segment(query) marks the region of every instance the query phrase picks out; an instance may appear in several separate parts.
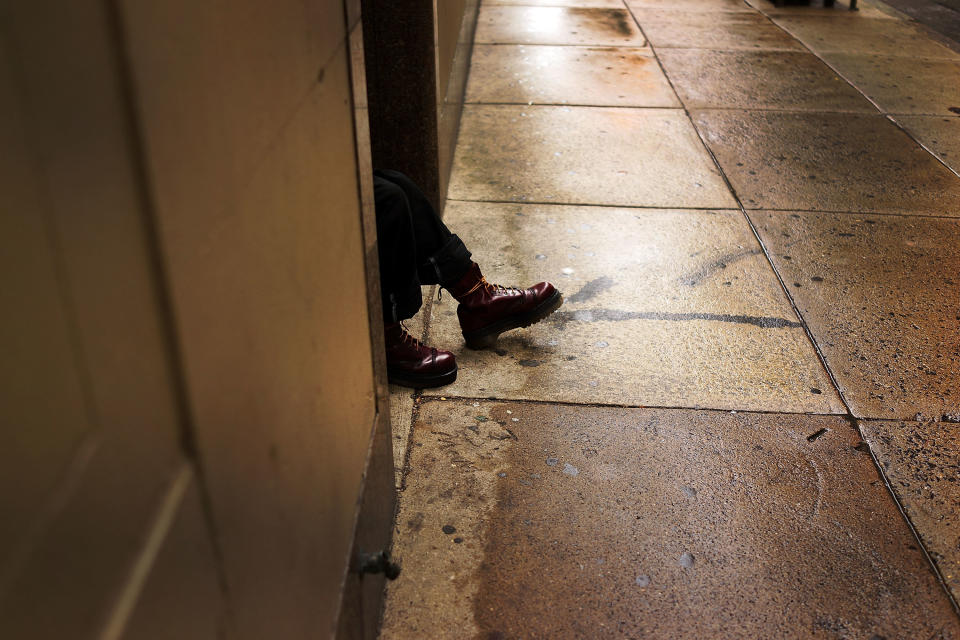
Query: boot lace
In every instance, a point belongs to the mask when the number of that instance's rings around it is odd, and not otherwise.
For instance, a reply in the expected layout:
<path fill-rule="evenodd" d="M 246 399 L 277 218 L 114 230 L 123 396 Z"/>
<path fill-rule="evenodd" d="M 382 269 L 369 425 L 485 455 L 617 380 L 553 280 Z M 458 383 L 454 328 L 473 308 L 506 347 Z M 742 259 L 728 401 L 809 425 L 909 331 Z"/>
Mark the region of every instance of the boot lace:
<path fill-rule="evenodd" d="M 491 294 L 503 293 L 508 295 L 513 292 L 522 293 L 522 289 L 515 287 L 509 287 L 498 284 L 491 283 L 486 280 L 485 276 L 481 276 L 480 280 L 470 289 L 458 297 L 461 299 L 469 296 L 481 288 Z M 437 293 L 437 301 L 442 301 L 442 288 L 438 286 Z"/>
<path fill-rule="evenodd" d="M 488 282 L 485 277 L 481 277 L 480 281 L 474 288 L 474 290 L 482 286 L 488 293 L 495 294 L 510 294 L 514 292 L 520 293 L 522 290 L 516 287 L 509 287 L 498 284 Z"/>
<path fill-rule="evenodd" d="M 408 329 L 402 321 L 400 325 L 402 332 L 401 344 L 408 344 L 412 345 L 415 349 L 419 349 L 424 346 L 422 342 L 409 333 Z"/>

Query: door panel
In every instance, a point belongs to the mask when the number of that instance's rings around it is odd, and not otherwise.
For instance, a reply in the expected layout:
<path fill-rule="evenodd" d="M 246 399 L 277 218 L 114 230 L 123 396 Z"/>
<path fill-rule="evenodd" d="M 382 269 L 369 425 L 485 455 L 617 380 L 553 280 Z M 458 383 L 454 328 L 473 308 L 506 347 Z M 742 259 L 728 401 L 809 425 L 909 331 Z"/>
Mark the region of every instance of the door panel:
<path fill-rule="evenodd" d="M 15 445 L 3 448 L 5 480 L 2 484 L 4 533 L 0 537 L 3 571 L 0 587 L 0 636 L 14 638 L 93 638 L 116 616 L 119 598 L 130 586 L 132 569 L 144 555 L 143 542 L 176 470 L 186 462 L 180 450 L 181 424 L 154 263 L 110 19 L 102 2 L 24 2 L 9 9 L 2 34 L 4 117 L 4 170 L 3 247 L 4 309 L 17 310 L 3 315 L 4 358 L 2 365 L 5 394 L 2 410 L 3 435 Z"/>
<path fill-rule="evenodd" d="M 322 3 L 322 11 L 339 19 L 311 26 L 311 15 L 302 15 L 303 25 L 287 19 L 302 3 L 278 2 L 257 21 L 240 22 L 225 14 L 253 12 L 254 2 L 194 20 L 192 5 L 165 5 L 163 21 L 137 3 L 124 5 L 124 20 L 131 35 L 131 61 L 165 261 L 170 279 L 175 320 L 183 351 L 187 387 L 200 454 L 207 479 L 239 638 L 316 637 L 332 633 L 356 522 L 356 512 L 375 416 L 375 394 L 348 52 L 341 2 Z M 174 73 L 167 63 L 171 41 L 185 57 Z"/>
<path fill-rule="evenodd" d="M 392 491 L 389 441 L 383 430 L 383 365 L 368 307 L 376 297 L 366 261 L 375 254 L 368 196 L 365 238 L 360 193 L 369 191 L 369 152 L 357 126 L 343 0 L 221 3 L 217 5 L 41 0 L 5 8 L 0 36 L 0 302 L 4 304 L 0 402 L 0 638 L 327 638 L 335 633 L 361 502 L 371 505 L 363 544 L 388 542 L 393 493 L 363 498 L 363 488 Z M 368 588 L 368 620 L 377 614 Z"/>
<path fill-rule="evenodd" d="M 162 547 L 157 554 L 151 571 L 127 622 L 124 626 L 122 637 L 126 640 L 213 640 L 227 636 L 228 630 L 224 595 L 218 580 L 216 554 L 207 536 L 201 497 L 193 474 L 186 468 L 175 481 L 169 513 L 170 521 L 158 523 L 164 530 Z"/>
<path fill-rule="evenodd" d="M 5 310 L 0 339 L 4 365 L 0 370 L 0 401 L 4 425 L 0 447 L 0 529 L 0 596 L 8 588 L 17 563 L 22 562 L 23 550 L 30 544 L 31 530 L 42 516 L 45 501 L 53 492 L 81 442 L 92 428 L 84 402 L 82 384 L 60 287 L 56 257 L 43 210 L 36 163 L 27 140 L 22 97 L 16 85 L 9 46 L 0 46 L 0 147 L 5 151 L 0 154 L 0 223 L 0 308 Z"/>

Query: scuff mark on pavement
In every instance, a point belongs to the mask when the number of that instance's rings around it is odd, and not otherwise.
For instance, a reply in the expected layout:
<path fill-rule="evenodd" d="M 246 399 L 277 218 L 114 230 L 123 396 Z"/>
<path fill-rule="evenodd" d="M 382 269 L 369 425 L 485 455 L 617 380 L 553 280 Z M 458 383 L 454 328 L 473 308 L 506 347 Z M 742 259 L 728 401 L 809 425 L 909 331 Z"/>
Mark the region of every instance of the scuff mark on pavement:
<path fill-rule="evenodd" d="M 613 279 L 605 276 L 591 280 L 588 282 L 578 291 L 567 298 L 568 302 L 584 302 L 589 300 L 609 289 L 615 284 Z"/>
<path fill-rule="evenodd" d="M 733 314 L 698 313 L 637 312 L 607 309 L 591 309 L 587 310 L 567 311 L 557 311 L 549 317 L 549 321 L 557 325 L 562 330 L 568 322 L 623 321 L 639 319 L 644 320 L 684 321 L 702 320 L 748 324 L 763 328 L 798 328 L 802 327 L 801 323 L 783 318 L 763 316 L 753 316 Z"/>
<path fill-rule="evenodd" d="M 732 263 L 749 256 L 761 254 L 760 249 L 756 248 L 750 250 L 746 250 L 736 253 L 726 254 L 695 272 L 681 277 L 679 281 L 681 284 L 689 286 L 697 286 L 704 280 L 715 273 L 723 270 Z"/>
<path fill-rule="evenodd" d="M 817 494 L 811 512 L 807 517 L 808 520 L 811 520 L 819 515 L 823 500 L 824 492 L 824 479 L 819 467 L 811 456 L 807 455 L 805 452 L 801 452 L 806 461 L 814 470 L 816 481 Z"/>

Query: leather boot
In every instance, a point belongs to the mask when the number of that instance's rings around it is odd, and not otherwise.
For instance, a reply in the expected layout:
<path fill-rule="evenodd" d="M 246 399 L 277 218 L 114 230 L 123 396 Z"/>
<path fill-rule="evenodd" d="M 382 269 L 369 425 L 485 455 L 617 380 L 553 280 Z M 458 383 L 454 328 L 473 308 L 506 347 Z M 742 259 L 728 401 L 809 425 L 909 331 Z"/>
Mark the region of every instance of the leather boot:
<path fill-rule="evenodd" d="M 457 375 L 457 364 L 453 353 L 427 346 L 411 336 L 400 323 L 386 324 L 384 330 L 389 383 L 415 388 L 429 388 L 441 386 L 455 382 Z"/>
<path fill-rule="evenodd" d="M 457 312 L 466 345 L 472 349 L 482 349 L 492 347 L 501 333 L 516 328 L 525 327 L 540 321 L 562 305 L 562 294 L 551 283 L 542 282 L 526 289 L 507 287 L 487 282 L 476 263 L 472 263 L 470 268 L 460 280 L 446 288 L 460 302 Z"/>

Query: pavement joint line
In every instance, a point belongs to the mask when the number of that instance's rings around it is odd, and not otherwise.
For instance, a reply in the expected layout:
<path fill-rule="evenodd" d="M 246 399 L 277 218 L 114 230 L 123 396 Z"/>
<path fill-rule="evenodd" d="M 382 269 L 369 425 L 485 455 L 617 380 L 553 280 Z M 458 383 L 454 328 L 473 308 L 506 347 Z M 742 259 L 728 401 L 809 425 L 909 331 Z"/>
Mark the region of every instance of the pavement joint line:
<path fill-rule="evenodd" d="M 802 53 L 804 52 L 796 49 L 771 46 L 769 47 L 731 48 L 728 46 L 685 46 L 681 47 L 667 46 L 660 46 L 660 49 L 670 51 L 681 51 L 686 50 L 728 52 L 737 53 L 751 52 L 764 53 L 776 53 L 780 54 L 787 53 Z M 648 21 L 648 24 L 668 24 L 681 25 L 684 23 L 673 23 L 661 22 L 659 23 Z M 741 12 L 736 15 L 749 15 Z"/>
<path fill-rule="evenodd" d="M 959 117 L 955 114 L 950 115 L 941 113 L 911 112 L 903 112 L 883 111 L 884 115 L 893 118 L 902 117 L 933 117 L 949 119 L 956 119 Z M 958 61 L 958 66 L 960 66 L 960 61 Z"/>
<path fill-rule="evenodd" d="M 806 321 L 773 261 L 770 252 L 762 240 L 746 209 L 723 168 L 690 115 L 689 110 L 667 74 L 657 53 L 657 48 L 651 44 L 654 55 L 669 84 L 680 101 L 703 146 L 713 161 L 722 178 L 733 196 L 782 289 L 805 331 L 809 341 L 836 391 L 846 411 L 845 417 L 850 423 L 862 441 L 866 442 L 863 431 L 822 351 Z M 899 500 L 888 477 L 873 452 L 868 446 L 877 474 L 884 483 L 891 498 L 903 517 L 917 544 L 928 561 L 927 563 L 956 613 L 960 617 L 960 605 L 954 597 L 944 578 Z M 863 95 L 876 106 L 874 101 L 835 69 L 824 61 L 840 77 Z M 804 42 L 781 26 L 776 25 L 804 47 L 810 50 Z M 628 11 L 633 14 L 632 10 L 628 7 Z M 938 162 L 944 163 L 937 157 Z"/>
<path fill-rule="evenodd" d="M 411 462 L 414 427 L 418 420 L 420 411 L 422 390 L 419 389 L 414 392 L 410 418 L 410 427 L 407 432 L 406 437 L 406 444 L 404 450 L 404 459 L 400 462 L 401 466 L 400 481 L 398 491 L 402 491 L 406 489 L 407 483 L 407 477 L 411 470 Z M 393 521 L 396 522 L 399 512 L 399 500 L 397 500 Z M 394 464 L 395 468 L 397 464 L 395 460 Z"/>
<path fill-rule="evenodd" d="M 688 109 L 694 113 L 706 111 L 732 111 L 750 113 L 767 113 L 771 112 L 804 115 L 829 114 L 852 115 L 856 115 L 868 118 L 882 118 L 888 115 L 878 108 L 876 112 L 828 110 L 782 109 L 770 108 L 762 108 L 752 107 L 748 108 L 736 107 L 727 108 L 721 107 L 696 107 Z"/>
<path fill-rule="evenodd" d="M 744 210 L 748 212 L 759 212 L 763 211 L 804 214 L 820 214 L 873 216 L 918 219 L 925 219 L 955 221 L 960 221 L 960 217 L 956 216 L 886 212 L 827 210 L 785 209 L 763 208 L 751 208 Z"/>
<path fill-rule="evenodd" d="M 926 547 L 917 530 L 896 493 L 890 480 L 883 472 L 883 468 L 873 449 L 863 437 L 863 433 L 859 423 L 864 421 L 848 417 L 853 426 L 860 435 L 862 440 L 867 443 L 867 448 L 870 456 L 873 461 L 879 477 L 886 487 L 896 506 L 917 543 L 919 548 L 924 556 L 952 606 L 956 615 L 960 618 L 960 604 L 954 596 L 939 567 Z"/>
<path fill-rule="evenodd" d="M 696 112 L 714 111 L 723 112 L 746 112 L 779 113 L 803 115 L 832 114 L 871 117 L 887 115 L 879 111 L 866 111 L 851 109 L 807 109 L 764 107 L 752 107 L 748 108 L 738 107 L 695 107 L 690 110 Z"/>
<path fill-rule="evenodd" d="M 671 206 L 617 205 L 576 202 L 495 200 L 481 200 L 457 198 L 448 198 L 447 202 L 514 205 L 548 206 L 569 207 L 586 207 L 646 211 L 679 211 L 704 212 L 739 211 L 733 207 L 693 207 Z M 897 217 L 917 219 L 927 218 L 937 220 L 960 221 L 960 217 L 956 216 L 891 212 L 835 210 L 819 210 L 783 208 L 744 208 L 748 212 L 754 211 L 785 212 L 803 214 L 828 214 Z"/>
<path fill-rule="evenodd" d="M 481 200 L 448 198 L 447 202 L 482 203 L 512 205 L 533 205 L 537 206 L 546 205 L 552 205 L 568 207 L 589 207 L 615 209 L 628 209 L 652 211 L 671 211 L 675 210 L 686 211 L 704 211 L 708 212 L 731 211 L 738 211 L 735 207 L 695 207 L 661 206 L 618 205 L 585 203 L 544 201 Z"/>
<path fill-rule="evenodd" d="M 565 44 L 543 43 L 519 43 L 497 42 L 479 42 L 475 45 L 486 46 L 504 46 L 527 47 L 553 47 L 557 46 L 576 47 L 591 49 L 626 49 L 640 51 L 649 52 L 650 44 L 638 45 L 618 45 L 610 46 L 598 44 Z M 526 5 L 514 4 L 512 5 L 487 5 L 490 6 L 521 6 L 542 7 L 547 5 Z M 560 6 L 555 8 L 569 8 Z M 612 10 L 616 7 L 610 7 Z"/>
<path fill-rule="evenodd" d="M 942 165 L 955 175 L 960 176 L 960 172 L 949 165 L 923 143 L 920 139 L 916 137 L 902 124 L 895 119 L 897 117 L 903 117 L 913 115 L 918 115 L 923 116 L 927 114 L 891 114 L 887 113 L 885 117 L 890 121 L 905 134 L 919 146 L 929 153 Z M 951 116 L 935 116 L 948 118 Z"/>
<path fill-rule="evenodd" d="M 534 107 L 551 107 L 555 108 L 614 109 L 645 111 L 681 111 L 682 109 L 676 106 L 665 106 L 610 104 L 563 103 L 534 102 L 504 102 L 482 101 L 466 101 L 463 105 L 476 106 L 506 106 L 527 108 Z"/>
<path fill-rule="evenodd" d="M 768 107 L 697 107 L 690 109 L 695 112 L 709 111 L 758 112 L 788 113 L 804 115 L 817 114 L 832 114 L 874 116 L 890 116 L 895 115 L 906 116 L 955 117 L 941 114 L 912 113 L 908 114 L 895 114 L 884 112 L 878 109 L 874 111 L 867 111 L 852 109 L 799 109 Z M 644 111 L 684 111 L 683 107 L 639 105 L 611 104 L 561 103 L 537 102 L 504 102 L 482 101 L 468 101 L 463 105 L 478 106 L 507 106 L 527 108 L 534 107 L 549 107 L 596 109 L 610 109 Z M 705 48 L 701 51 L 719 51 Z"/>
<path fill-rule="evenodd" d="M 517 6 L 536 7 L 567 8 L 571 8 L 571 5 L 548 5 L 532 3 L 530 4 L 521 1 L 519 2 L 484 4 L 484 6 L 489 7 Z M 597 8 L 603 9 L 604 8 L 616 8 L 614 7 L 608 7 L 598 6 Z M 623 4 L 623 0 L 621 0 L 621 4 Z"/>
<path fill-rule="evenodd" d="M 574 408 L 599 408 L 640 410 L 644 409 L 657 410 L 686 411 L 704 411 L 720 413 L 739 413 L 763 415 L 784 415 L 818 417 L 847 417 L 846 413 L 833 413 L 799 412 L 747 409 L 737 409 L 672 405 L 638 405 L 611 403 L 593 403 L 572 401 L 504 398 L 485 396 L 481 397 L 450 395 L 437 395 L 436 391 L 431 390 L 429 394 L 420 394 L 415 401 L 421 403 L 439 401 L 459 401 L 540 405 L 564 406 Z"/>
<path fill-rule="evenodd" d="M 644 49 L 650 46 L 649 41 L 641 45 L 636 44 L 630 45 L 626 44 L 622 45 L 590 44 L 566 43 L 544 43 L 540 42 L 536 43 L 530 42 L 475 42 L 474 45 L 507 46 L 542 46 L 580 48 L 586 47 L 612 49 Z M 501 6 L 527 6 L 525 5 L 498 5 Z M 559 7 L 563 9 L 569 7 Z"/>

